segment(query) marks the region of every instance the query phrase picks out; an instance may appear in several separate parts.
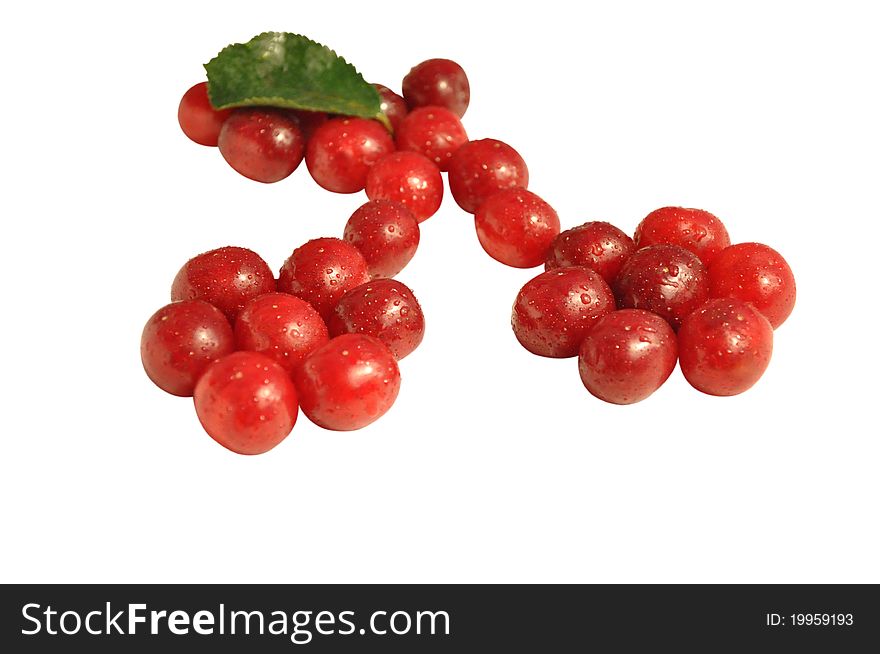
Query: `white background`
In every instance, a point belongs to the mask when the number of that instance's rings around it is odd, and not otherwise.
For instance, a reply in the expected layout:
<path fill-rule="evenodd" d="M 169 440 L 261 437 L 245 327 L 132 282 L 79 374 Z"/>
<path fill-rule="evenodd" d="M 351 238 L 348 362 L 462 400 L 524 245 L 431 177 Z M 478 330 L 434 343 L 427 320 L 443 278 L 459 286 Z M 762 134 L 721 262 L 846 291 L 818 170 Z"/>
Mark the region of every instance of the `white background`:
<path fill-rule="evenodd" d="M 878 328 L 878 39 L 869 3 L 705 3 L 247 2 L 152 5 L 59 3 L 12 4 L 2 20 L 2 232 L 5 285 L 0 365 L 3 452 L 0 458 L 0 577 L 3 581 L 184 582 L 880 582 L 877 412 Z M 712 398 L 692 390 L 678 372 L 648 401 L 625 408 L 592 399 L 579 382 L 575 360 L 546 360 L 527 354 L 509 331 L 509 309 L 519 287 L 536 272 L 504 268 L 481 252 L 470 218 L 448 200 L 423 227 L 420 251 L 399 279 L 413 287 L 428 317 L 422 348 L 402 363 L 403 385 L 397 404 L 380 422 L 354 434 L 322 431 L 301 417 L 291 436 L 270 454 L 248 458 L 227 453 L 201 430 L 189 400 L 167 396 L 148 381 L 139 364 L 140 330 L 152 312 L 167 302 L 171 278 L 191 255 L 229 243 L 256 249 L 276 270 L 293 248 L 312 237 L 340 234 L 348 215 L 366 198 L 329 194 L 312 183 L 304 165 L 288 180 L 267 187 L 237 176 L 214 150 L 188 142 L 175 122 L 179 96 L 204 75 L 200 66 L 226 44 L 270 29 L 302 32 L 337 49 L 371 80 L 397 88 L 410 66 L 436 55 L 459 61 L 469 73 L 473 97 L 464 122 L 472 138 L 497 137 L 512 143 L 529 162 L 532 188 L 557 208 L 565 227 L 600 218 L 631 232 L 646 213 L 668 203 L 706 208 L 724 219 L 734 241 L 760 240 L 782 251 L 798 277 L 799 305 L 777 333 L 772 366 L 754 389 L 736 398 Z"/>

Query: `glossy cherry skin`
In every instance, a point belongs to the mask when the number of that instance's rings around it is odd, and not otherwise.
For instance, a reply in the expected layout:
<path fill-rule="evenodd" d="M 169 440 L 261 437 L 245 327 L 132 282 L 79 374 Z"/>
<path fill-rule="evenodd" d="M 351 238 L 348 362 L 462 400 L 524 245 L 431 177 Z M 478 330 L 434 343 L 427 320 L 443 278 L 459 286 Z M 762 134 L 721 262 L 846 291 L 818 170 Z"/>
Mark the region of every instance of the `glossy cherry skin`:
<path fill-rule="evenodd" d="M 232 323 L 249 299 L 275 290 L 275 279 L 266 262 L 252 251 L 241 247 L 228 246 L 206 252 L 191 259 L 180 269 L 173 282 L 171 290 L 171 301 L 200 299 L 208 302 L 220 309 Z"/>
<path fill-rule="evenodd" d="M 512 328 L 519 342 L 532 353 L 545 357 L 562 358 L 577 356 L 582 341 L 597 320 L 616 309 L 612 291 L 598 273 L 583 267 L 569 267 L 544 272 L 527 282 L 519 292 L 513 305 Z"/>
<path fill-rule="evenodd" d="M 582 342 L 579 352 L 579 370 L 582 381 L 591 394 L 607 402 L 622 405 L 635 403 L 645 399 L 653 393 L 668 379 L 675 367 L 677 359 L 677 345 L 676 334 L 665 320 L 653 313 L 637 309 L 625 309 L 609 313 L 598 320 Z"/>
<path fill-rule="evenodd" d="M 736 395 L 747 390 L 755 384 L 767 368 L 772 354 L 773 340 L 773 328 L 767 319 L 748 303 L 732 298 L 711 299 L 686 318 L 678 332 L 680 367 L 686 379 L 694 388 L 710 395 L 725 396 Z"/>
<path fill-rule="evenodd" d="M 518 268 L 530 268 L 543 264 L 548 249 L 560 231 L 560 223 L 556 211 L 546 202 L 535 194 L 525 189 L 513 188 L 496 192 L 480 205 L 475 215 L 475 225 L 479 241 L 483 248 L 491 257 L 504 264 Z"/>
<path fill-rule="evenodd" d="M 431 59 L 414 66 L 403 80 L 402 87 L 404 97 L 411 108 L 435 105 L 447 108 L 461 118 L 465 113 L 470 101 L 470 88 L 468 78 L 460 65 L 448 59 Z"/>
<path fill-rule="evenodd" d="M 210 363 L 234 351 L 234 341 L 232 328 L 223 313 L 211 304 L 198 300 L 190 300 L 170 304 L 158 310 L 146 323 L 141 337 L 141 358 L 146 373 L 157 386 L 170 394 L 184 397 L 192 395 L 196 382 Z"/>
<path fill-rule="evenodd" d="M 221 154 L 230 166 L 245 177 L 262 183 L 273 183 L 288 177 L 302 162 L 305 141 L 298 122 L 283 110 L 264 108 L 251 109 L 238 109 L 225 121 L 220 132 L 218 143 Z"/>
<path fill-rule="evenodd" d="M 593 221 L 561 232 L 556 238 L 547 252 L 545 266 L 547 270 L 570 266 L 585 266 L 598 272 L 611 285 L 624 263 L 636 249 L 633 240 L 621 230 L 607 222 Z"/>
<path fill-rule="evenodd" d="M 658 244 L 669 244 L 681 246 L 697 255 L 705 266 L 709 266 L 715 258 L 722 250 L 730 245 L 730 239 L 724 224 L 715 216 L 705 210 L 679 207 L 663 207 L 648 214 L 637 227 L 634 238 L 637 249 Z"/>
<path fill-rule="evenodd" d="M 185 135 L 195 142 L 207 146 L 217 146 L 220 132 L 224 122 L 231 115 L 231 110 L 215 110 L 211 104 L 207 92 L 207 82 L 201 82 L 190 88 L 181 99 L 178 110 L 178 121 Z"/>
<path fill-rule="evenodd" d="M 386 200 L 371 200 L 357 209 L 348 220 L 344 232 L 344 240 L 357 248 L 366 260 L 368 271 L 372 279 L 394 277 L 406 266 L 416 253 L 420 239 L 419 223 L 410 211 L 403 204 Z"/>
<path fill-rule="evenodd" d="M 234 330 L 236 349 L 254 351 L 267 355 L 283 367 L 288 374 L 307 356 L 317 348 L 329 341 L 328 329 L 320 315 L 308 302 L 289 294 L 275 292 L 254 298 L 247 303 L 235 322 Z"/>
<path fill-rule="evenodd" d="M 483 139 L 469 142 L 460 147 L 454 155 L 449 167 L 449 186 L 454 199 L 463 210 L 470 213 L 475 213 L 480 204 L 497 191 L 508 188 L 528 188 L 528 170 L 524 160 L 510 145 L 494 139 Z"/>
<path fill-rule="evenodd" d="M 288 436 L 296 422 L 298 411 L 297 393 L 288 373 L 272 359 L 260 353 L 243 351 L 230 354 L 211 364 L 196 384 L 194 402 L 197 415 L 206 432 L 220 444 L 236 453 L 250 455 L 263 453 L 273 448 Z"/>
<path fill-rule="evenodd" d="M 351 244 L 336 238 L 318 238 L 310 241 L 296 249 L 282 266 L 278 281 L 278 290 L 298 297 L 310 303 L 323 319 L 327 319 L 336 303 L 346 291 L 370 280 L 366 262 L 358 250 Z"/>
<path fill-rule="evenodd" d="M 683 319 L 709 298 L 709 279 L 707 270 L 696 255 L 680 246 L 670 245 L 655 245 L 636 251 L 623 265 L 613 285 L 618 308 L 639 308 L 654 312 L 667 320 L 674 329 L 678 329 Z"/>
<path fill-rule="evenodd" d="M 328 321 L 328 326 L 332 337 L 347 333 L 370 335 L 379 339 L 388 347 L 397 360 L 401 360 L 417 348 L 423 339 L 425 327 L 424 314 L 413 292 L 405 285 L 398 281 L 390 279 L 380 279 L 366 283 L 347 292 L 336 305 Z"/>
<path fill-rule="evenodd" d="M 340 193 L 353 193 L 364 189 L 369 169 L 378 160 L 395 149 L 394 143 L 388 131 L 378 122 L 360 118 L 334 118 L 326 122 L 316 129 L 306 147 L 306 164 L 314 180 L 322 187 L 330 191 Z"/>
<path fill-rule="evenodd" d="M 421 154 L 414 152 L 394 152 L 379 159 L 368 172 L 366 184 L 366 192 L 369 200 L 386 200 L 398 202 L 407 208 L 420 223 L 434 215 L 442 203 L 443 191 L 443 181 L 438 167 Z"/>
<path fill-rule="evenodd" d="M 380 94 L 380 109 L 385 115 L 395 132 L 397 131 L 401 122 L 409 112 L 409 108 L 404 98 L 385 86 L 380 84 L 373 84 Z"/>
<path fill-rule="evenodd" d="M 399 150 L 419 152 L 435 163 L 443 171 L 448 171 L 453 155 L 464 144 L 468 142 L 468 137 L 464 127 L 456 114 L 443 107 L 430 106 L 415 109 L 402 121 L 395 134 L 395 142 Z"/>
<path fill-rule="evenodd" d="M 396 360 L 386 345 L 374 337 L 361 334 L 344 334 L 334 338 L 309 356 L 296 370 L 293 376 L 303 411 L 312 422 L 324 428 L 337 431 L 349 431 L 365 427 L 386 413 L 394 403 L 400 389 L 400 374 Z"/>
<path fill-rule="evenodd" d="M 329 120 L 328 113 L 302 110 L 289 110 L 288 112 L 297 122 L 305 140 L 308 141 L 317 129 Z"/>
<path fill-rule="evenodd" d="M 783 257 L 776 251 L 768 246 L 757 243 L 743 243 L 728 247 L 717 256 L 709 269 L 711 297 L 733 297 L 750 303 L 756 308 L 769 320 L 774 329 L 779 327 L 791 313 L 796 301 L 796 283 L 791 269 Z"/>

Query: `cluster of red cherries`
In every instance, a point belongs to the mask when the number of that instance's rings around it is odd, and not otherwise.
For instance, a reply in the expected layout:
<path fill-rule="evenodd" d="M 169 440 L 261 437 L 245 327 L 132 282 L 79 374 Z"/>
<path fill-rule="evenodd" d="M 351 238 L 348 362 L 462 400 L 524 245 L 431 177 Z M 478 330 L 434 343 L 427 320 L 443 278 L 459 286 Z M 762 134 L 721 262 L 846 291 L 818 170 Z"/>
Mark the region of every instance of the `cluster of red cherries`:
<path fill-rule="evenodd" d="M 769 364 L 774 329 L 787 318 L 795 302 L 795 282 L 788 264 L 775 250 L 755 242 L 732 245 L 722 221 L 706 211 L 669 206 L 650 213 L 639 225 L 633 238 L 606 222 L 590 222 L 560 233 L 560 219 L 549 204 L 527 188 L 529 176 L 525 161 L 513 147 L 497 139 L 470 140 L 461 121 L 471 99 L 467 76 L 457 62 L 433 58 L 414 67 L 403 80 L 403 96 L 376 84 L 393 136 L 377 120 L 267 107 L 215 111 L 209 101 L 206 82 L 193 86 L 182 98 L 177 116 L 184 133 L 196 143 L 217 147 L 232 168 L 251 179 L 269 184 L 286 178 L 304 161 L 319 186 L 341 194 L 365 190 L 369 201 L 351 215 L 342 238 L 317 238 L 294 250 L 276 277 L 258 254 L 240 247 L 224 247 L 197 256 L 185 264 L 172 283 L 171 303 L 152 315 L 143 332 L 141 350 L 145 371 L 159 387 L 175 395 L 194 397 L 196 412 L 206 431 L 223 446 L 243 454 L 265 453 L 291 432 L 300 408 L 316 425 L 336 431 L 364 428 L 389 410 L 401 385 L 398 361 L 416 349 L 424 334 L 424 315 L 412 290 L 394 278 L 414 256 L 420 239 L 419 224 L 437 212 L 443 197 L 442 171 L 447 173 L 451 196 L 464 211 L 474 214 L 477 235 L 484 250 L 497 261 L 520 269 L 544 265 L 546 270 L 521 287 L 513 306 L 512 325 L 517 339 L 528 351 L 550 358 L 578 357 L 581 380 L 592 394 L 610 403 L 627 404 L 645 399 L 666 381 L 678 361 L 687 380 L 701 392 L 731 396 L 752 387 Z"/>
<path fill-rule="evenodd" d="M 525 284 L 518 293 L 513 307 L 512 324 L 516 337 L 526 349 L 538 355 L 557 358 L 578 357 L 580 377 L 588 390 L 596 397 L 615 404 L 631 404 L 647 398 L 669 378 L 678 360 L 685 378 L 697 390 L 719 397 L 739 394 L 753 386 L 766 370 L 772 353 L 773 331 L 791 314 L 797 294 L 791 268 L 777 251 L 760 243 L 731 244 L 727 230 L 716 216 L 700 209 L 665 207 L 649 213 L 639 224 L 633 238 L 607 222 L 590 222 L 560 233 L 553 209 L 546 208 L 547 226 L 539 238 L 546 247 L 543 272 Z"/>

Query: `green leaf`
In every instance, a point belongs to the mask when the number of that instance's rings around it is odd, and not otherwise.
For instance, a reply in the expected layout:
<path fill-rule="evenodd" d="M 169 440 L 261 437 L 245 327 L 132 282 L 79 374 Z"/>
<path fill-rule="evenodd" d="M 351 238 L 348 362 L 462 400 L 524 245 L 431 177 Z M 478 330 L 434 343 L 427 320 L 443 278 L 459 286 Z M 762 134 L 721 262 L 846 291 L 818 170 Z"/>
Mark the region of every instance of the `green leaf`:
<path fill-rule="evenodd" d="M 281 32 L 266 32 L 255 37 L 246 43 L 229 45 L 205 65 L 208 78 L 208 91 L 211 102 L 218 109 L 249 106 L 271 106 L 348 115 L 380 120 L 390 130 L 390 124 L 381 109 L 379 93 L 355 68 L 332 50 L 301 35 Z"/>

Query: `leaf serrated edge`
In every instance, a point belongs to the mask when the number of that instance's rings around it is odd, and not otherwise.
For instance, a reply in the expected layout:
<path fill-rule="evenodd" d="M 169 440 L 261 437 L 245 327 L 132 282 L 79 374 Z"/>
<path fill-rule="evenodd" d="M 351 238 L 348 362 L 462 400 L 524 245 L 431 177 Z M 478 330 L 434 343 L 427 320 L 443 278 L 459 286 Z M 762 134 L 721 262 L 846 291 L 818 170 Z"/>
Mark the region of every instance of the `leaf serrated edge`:
<path fill-rule="evenodd" d="M 368 82 L 357 68 L 344 57 L 328 46 L 302 34 L 290 32 L 265 31 L 256 35 L 247 41 L 228 44 L 206 63 L 202 65 L 208 76 L 209 66 L 221 57 L 228 50 L 241 46 L 246 46 L 253 41 L 263 37 L 269 37 L 282 34 L 286 37 L 300 38 L 327 51 L 339 60 L 355 74 L 364 84 L 375 92 L 377 99 L 381 105 L 381 97 L 374 85 Z M 314 110 L 288 99 L 275 96 L 271 97 L 265 97 L 255 96 L 239 102 L 229 103 L 219 106 L 214 103 L 211 91 L 210 76 L 207 88 L 209 100 L 214 107 L 219 110 L 252 106 L 269 106 L 305 110 Z M 393 127 L 387 116 L 380 110 L 373 118 L 382 124 L 390 133 L 394 133 Z M 346 99 L 340 98 L 344 103 Z"/>

